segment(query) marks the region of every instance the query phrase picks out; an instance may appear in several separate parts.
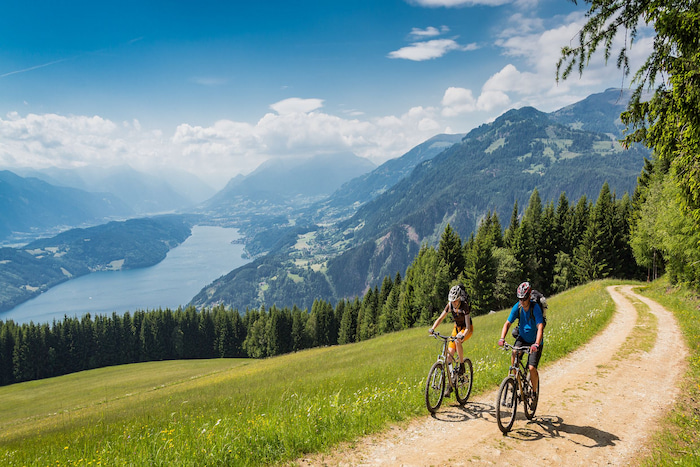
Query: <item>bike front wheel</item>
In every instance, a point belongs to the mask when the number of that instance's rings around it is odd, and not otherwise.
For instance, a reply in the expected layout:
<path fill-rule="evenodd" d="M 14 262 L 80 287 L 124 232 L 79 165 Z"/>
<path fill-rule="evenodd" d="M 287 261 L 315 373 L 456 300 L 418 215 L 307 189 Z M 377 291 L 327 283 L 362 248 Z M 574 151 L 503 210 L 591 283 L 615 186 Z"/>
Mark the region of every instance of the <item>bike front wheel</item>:
<path fill-rule="evenodd" d="M 455 389 L 456 397 L 457 400 L 460 405 L 464 405 L 467 401 L 471 393 L 473 382 L 473 367 L 472 362 L 467 357 L 464 361 L 465 370 L 464 374 L 459 376 L 457 381 L 457 385 Z"/>
<path fill-rule="evenodd" d="M 526 379 L 526 384 L 524 385 L 525 391 L 524 404 L 524 409 L 525 415 L 528 420 L 532 420 L 535 414 L 537 408 L 539 393 L 539 379 L 537 387 L 538 386 L 533 394 L 533 388 L 530 379 L 529 373 Z"/>
<path fill-rule="evenodd" d="M 427 378 L 425 390 L 425 400 L 428 411 L 433 414 L 438 410 L 442 402 L 446 383 L 444 365 L 440 362 L 436 362 L 431 368 Z"/>
<path fill-rule="evenodd" d="M 499 388 L 497 401 L 496 402 L 496 419 L 500 430 L 505 434 L 511 429 L 515 420 L 518 400 L 517 393 L 517 385 L 514 377 L 508 375 L 502 382 Z"/>

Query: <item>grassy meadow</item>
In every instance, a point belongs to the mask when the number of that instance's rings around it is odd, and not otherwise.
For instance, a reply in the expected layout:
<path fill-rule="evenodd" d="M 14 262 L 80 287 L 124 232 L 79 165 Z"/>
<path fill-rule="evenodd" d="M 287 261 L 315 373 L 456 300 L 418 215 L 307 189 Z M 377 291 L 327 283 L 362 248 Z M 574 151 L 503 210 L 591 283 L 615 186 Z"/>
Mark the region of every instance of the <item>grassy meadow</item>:
<path fill-rule="evenodd" d="M 304 453 L 320 451 L 411 418 L 427 415 L 423 393 L 425 376 L 440 350 L 440 342 L 430 337 L 425 326 L 375 338 L 361 343 L 314 349 L 262 360 L 228 359 L 155 362 L 111 367 L 0 388 L 0 464 L 8 466 L 31 465 L 261 465 L 291 463 Z M 595 282 L 549 298 L 548 322 L 542 366 L 568 354 L 602 329 L 614 313 L 614 304 L 604 288 L 613 282 Z M 505 311 L 475 318 L 475 332 L 464 348 L 474 364 L 474 393 L 495 389 L 507 371 L 510 358 L 495 344 L 507 315 Z M 440 332 L 449 332 L 452 324 L 443 324 Z"/>
<path fill-rule="evenodd" d="M 673 409 L 663 421 L 659 432 L 647 446 L 653 453 L 639 463 L 650 467 L 663 465 L 684 466 L 700 466 L 700 297 L 696 292 L 680 287 L 670 287 L 665 278 L 637 290 L 661 304 L 674 314 L 681 328 L 690 352 L 688 359 L 689 369 L 682 383 L 680 396 Z"/>

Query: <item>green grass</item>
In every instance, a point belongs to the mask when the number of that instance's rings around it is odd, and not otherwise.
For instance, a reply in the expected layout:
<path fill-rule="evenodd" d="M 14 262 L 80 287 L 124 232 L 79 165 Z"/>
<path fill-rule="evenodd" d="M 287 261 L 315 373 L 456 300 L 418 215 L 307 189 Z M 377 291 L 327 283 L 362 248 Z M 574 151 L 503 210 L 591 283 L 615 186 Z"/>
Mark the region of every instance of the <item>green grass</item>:
<path fill-rule="evenodd" d="M 661 430 L 646 447 L 651 450 L 651 454 L 640 460 L 640 465 L 651 466 L 673 465 L 688 466 L 696 466 L 700 464 L 700 298 L 697 293 L 681 287 L 671 288 L 665 278 L 638 290 L 661 304 L 674 314 L 681 328 L 690 352 L 688 359 L 689 367 L 681 386 L 681 394 L 669 415 L 663 420 Z"/>
<path fill-rule="evenodd" d="M 439 342 L 427 336 L 427 326 L 383 336 L 357 344 L 314 349 L 264 360 L 219 360 L 164 362 L 119 366 L 0 388 L 0 465 L 256 465 L 288 463 L 306 453 L 326 450 L 331 447 L 386 428 L 391 424 L 427 414 L 423 396 L 424 378 L 440 350 Z M 614 305 L 604 288 L 612 282 L 597 282 L 551 297 L 542 366 L 571 352 L 603 328 L 614 312 Z M 475 318 L 475 332 L 464 348 L 475 365 L 474 393 L 495 389 L 507 371 L 510 358 L 495 344 L 507 315 L 505 311 Z M 441 331 L 448 332 L 452 325 L 444 324 Z"/>

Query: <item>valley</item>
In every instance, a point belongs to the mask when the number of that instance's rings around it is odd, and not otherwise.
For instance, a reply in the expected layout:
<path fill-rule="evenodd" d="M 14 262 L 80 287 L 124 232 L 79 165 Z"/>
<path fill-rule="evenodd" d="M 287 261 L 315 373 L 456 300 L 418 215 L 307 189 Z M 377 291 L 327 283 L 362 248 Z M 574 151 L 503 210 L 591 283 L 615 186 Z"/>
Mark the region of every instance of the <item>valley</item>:
<path fill-rule="evenodd" d="M 593 200 L 605 181 L 618 196 L 632 192 L 648 151 L 635 147 L 624 151 L 614 140 L 620 133 L 619 113 L 624 106 L 619 90 L 609 90 L 550 114 L 527 108 L 509 111 L 492 123 L 482 125 L 466 135 L 437 135 L 404 155 L 368 172 L 367 165 L 347 169 L 358 160 L 346 155 L 344 165 L 338 166 L 314 159 L 285 167 L 262 167 L 247 177 L 237 177 L 216 195 L 194 207 L 180 206 L 184 214 L 177 214 L 184 224 L 205 223 L 239 229 L 250 263 L 228 273 L 194 295 L 190 303 L 198 307 L 223 304 L 239 310 L 273 304 L 308 309 L 318 297 L 333 302 L 360 296 L 389 277 L 403 275 L 424 244 L 436 246 L 447 223 L 465 240 L 488 213 L 495 213 L 503 223 L 517 201 L 523 207 L 535 187 L 546 202 L 554 200 L 563 192 L 573 201 L 584 195 Z M 0 307 L 5 310 L 67 279 L 100 270 L 141 267 L 160 262 L 169 249 L 183 241 L 182 233 L 170 239 L 153 237 L 153 242 L 119 242 L 96 254 L 74 244 L 69 251 L 45 239 L 21 249 L 3 248 L 0 280 L 5 286 Z M 316 186 L 311 180 L 335 180 L 335 185 Z"/>

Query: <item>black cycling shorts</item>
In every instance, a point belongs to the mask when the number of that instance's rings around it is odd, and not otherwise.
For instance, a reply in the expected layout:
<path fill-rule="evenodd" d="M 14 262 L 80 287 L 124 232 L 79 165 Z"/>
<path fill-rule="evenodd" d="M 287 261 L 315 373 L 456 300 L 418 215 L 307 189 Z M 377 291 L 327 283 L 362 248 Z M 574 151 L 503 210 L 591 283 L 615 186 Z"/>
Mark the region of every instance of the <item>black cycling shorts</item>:
<path fill-rule="evenodd" d="M 542 354 L 543 348 L 543 343 L 541 343 L 536 353 L 530 353 L 528 359 L 528 365 L 537 368 Z M 530 347 L 533 343 L 529 343 L 524 340 L 519 336 L 516 340 L 514 344 L 515 347 L 519 347 L 524 346 Z"/>

